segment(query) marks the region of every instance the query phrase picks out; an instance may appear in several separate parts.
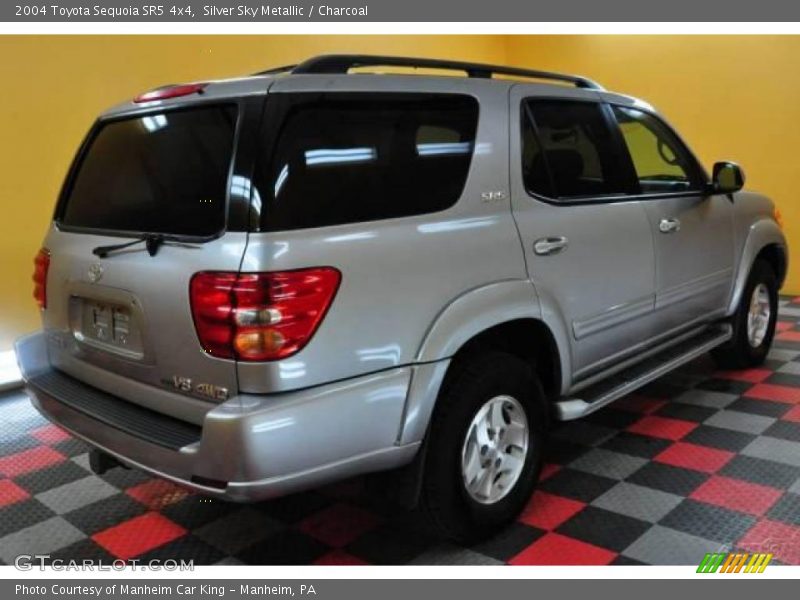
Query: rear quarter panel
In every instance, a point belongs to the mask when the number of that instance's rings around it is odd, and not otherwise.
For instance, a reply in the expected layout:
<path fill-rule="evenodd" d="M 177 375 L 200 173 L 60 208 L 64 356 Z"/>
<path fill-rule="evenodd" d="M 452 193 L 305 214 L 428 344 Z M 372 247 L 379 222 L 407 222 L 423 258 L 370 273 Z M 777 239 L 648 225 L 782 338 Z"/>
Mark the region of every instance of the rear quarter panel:
<path fill-rule="evenodd" d="M 316 385 L 415 362 L 427 333 L 440 313 L 456 299 L 472 290 L 494 283 L 527 278 L 518 235 L 510 213 L 508 186 L 507 87 L 498 83 L 450 78 L 428 78 L 367 76 L 296 77 L 276 82 L 269 93 L 313 91 L 427 92 L 464 93 L 478 97 L 480 108 L 475 152 L 462 196 L 454 206 L 441 212 L 403 218 L 276 233 L 252 234 L 242 262 L 242 271 L 283 270 L 317 266 L 334 266 L 342 272 L 341 285 L 329 311 L 310 343 L 296 355 L 281 361 L 257 364 L 238 363 L 239 390 L 253 393 L 283 391 Z M 505 191 L 503 200 L 482 202 L 482 191 Z"/>

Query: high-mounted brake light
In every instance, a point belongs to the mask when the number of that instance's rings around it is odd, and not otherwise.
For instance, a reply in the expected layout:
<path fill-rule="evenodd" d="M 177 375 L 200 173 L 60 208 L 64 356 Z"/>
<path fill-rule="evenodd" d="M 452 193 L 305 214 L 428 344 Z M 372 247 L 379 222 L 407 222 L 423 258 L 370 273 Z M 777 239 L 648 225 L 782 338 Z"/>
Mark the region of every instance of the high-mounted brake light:
<path fill-rule="evenodd" d="M 42 247 L 34 258 L 34 271 L 32 279 L 34 283 L 34 287 L 33 296 L 40 309 L 45 309 L 47 306 L 47 295 L 46 290 L 47 282 L 47 278 L 50 262 L 50 253 L 48 249 Z"/>
<path fill-rule="evenodd" d="M 249 361 L 267 361 L 285 358 L 301 350 L 311 339 L 324 317 L 337 291 L 341 277 L 340 272 L 329 266 L 290 271 L 254 273 L 202 272 L 194 275 L 190 284 L 190 300 L 195 325 L 202 347 L 212 356 Z"/>
<path fill-rule="evenodd" d="M 150 91 L 139 95 L 134 98 L 133 102 L 139 103 L 156 101 L 202 93 L 207 84 L 205 83 L 195 83 L 191 84 L 184 84 L 165 87 Z"/>

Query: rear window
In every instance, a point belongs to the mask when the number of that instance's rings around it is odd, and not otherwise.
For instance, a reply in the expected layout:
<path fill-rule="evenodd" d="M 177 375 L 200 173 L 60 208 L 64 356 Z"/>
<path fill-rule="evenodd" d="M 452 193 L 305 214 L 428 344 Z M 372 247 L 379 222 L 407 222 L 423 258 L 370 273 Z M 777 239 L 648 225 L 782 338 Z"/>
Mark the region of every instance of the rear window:
<path fill-rule="evenodd" d="M 237 108 L 230 106 L 218 106 L 156 113 L 105 123 L 96 131 L 74 174 L 62 207 L 59 222 L 64 226 L 108 231 L 145 232 L 199 236 L 212 236 L 225 228 L 227 183 L 233 148 Z"/>
<path fill-rule="evenodd" d="M 267 121 L 270 132 L 267 147 L 272 149 L 257 168 L 256 183 L 262 206 L 262 231 L 272 231 L 317 227 L 416 215 L 443 210 L 456 203 L 464 188 L 474 148 L 478 116 L 478 102 L 470 96 L 442 94 L 338 94 L 277 94 L 269 99 Z"/>

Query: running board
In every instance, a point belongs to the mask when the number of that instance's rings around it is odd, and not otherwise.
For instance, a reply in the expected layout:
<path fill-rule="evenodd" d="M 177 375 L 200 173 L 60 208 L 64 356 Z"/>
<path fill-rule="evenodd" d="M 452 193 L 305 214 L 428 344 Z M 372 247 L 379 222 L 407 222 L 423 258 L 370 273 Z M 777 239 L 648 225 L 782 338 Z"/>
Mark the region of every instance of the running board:
<path fill-rule="evenodd" d="M 581 392 L 581 398 L 565 398 L 555 403 L 555 415 L 558 420 L 573 420 L 589 414 L 624 396 L 684 364 L 689 362 L 731 339 L 732 335 L 732 326 L 726 323 L 716 325 L 681 343 L 670 347 L 622 371 L 587 388 Z"/>

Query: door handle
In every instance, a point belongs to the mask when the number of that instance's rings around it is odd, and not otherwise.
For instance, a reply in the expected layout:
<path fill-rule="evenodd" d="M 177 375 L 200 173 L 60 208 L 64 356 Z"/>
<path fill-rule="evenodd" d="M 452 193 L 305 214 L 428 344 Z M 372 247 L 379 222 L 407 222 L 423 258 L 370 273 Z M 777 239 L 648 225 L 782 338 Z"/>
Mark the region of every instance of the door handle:
<path fill-rule="evenodd" d="M 558 253 L 567 248 L 568 244 L 568 239 L 563 236 L 553 236 L 539 239 L 535 241 L 533 248 L 536 255 L 550 255 Z"/>
<path fill-rule="evenodd" d="M 672 233 L 676 232 L 680 230 L 680 221 L 676 218 L 662 218 L 659 224 L 659 228 L 660 232 L 665 234 Z"/>

